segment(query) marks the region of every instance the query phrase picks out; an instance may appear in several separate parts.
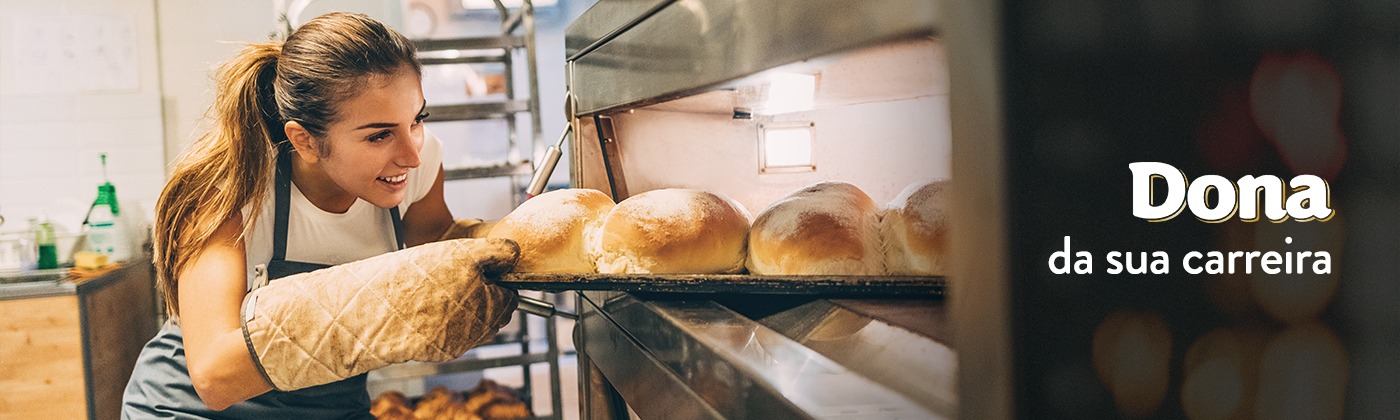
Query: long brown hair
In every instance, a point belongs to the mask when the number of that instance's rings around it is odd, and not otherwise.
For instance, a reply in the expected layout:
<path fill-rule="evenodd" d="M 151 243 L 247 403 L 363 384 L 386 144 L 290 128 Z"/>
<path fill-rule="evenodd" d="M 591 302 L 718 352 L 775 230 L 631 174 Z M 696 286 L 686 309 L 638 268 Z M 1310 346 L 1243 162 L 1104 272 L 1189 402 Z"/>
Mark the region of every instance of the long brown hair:
<path fill-rule="evenodd" d="M 284 122 L 296 121 L 324 146 L 323 137 L 328 127 L 338 119 L 336 104 L 352 96 L 367 77 L 392 74 L 408 66 L 421 77 L 421 66 L 412 43 L 399 33 L 362 14 L 336 12 L 314 18 L 292 32 L 286 40 L 247 45 L 242 52 L 220 66 L 216 80 L 217 95 L 209 111 L 211 130 L 193 142 L 180 158 L 157 202 L 153 244 L 158 286 L 165 300 L 167 315 L 178 317 L 177 285 L 179 273 L 204 249 L 215 229 L 247 205 L 254 209 L 244 226 L 253 224 L 270 183 L 277 146 L 286 141 Z"/>

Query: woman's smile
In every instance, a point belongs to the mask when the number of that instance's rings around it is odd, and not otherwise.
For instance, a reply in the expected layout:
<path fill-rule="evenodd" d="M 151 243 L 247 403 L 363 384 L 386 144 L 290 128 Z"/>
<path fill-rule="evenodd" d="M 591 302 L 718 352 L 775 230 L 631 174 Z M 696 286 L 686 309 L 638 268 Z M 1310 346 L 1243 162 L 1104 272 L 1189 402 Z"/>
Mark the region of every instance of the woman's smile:
<path fill-rule="evenodd" d="M 406 186 L 406 182 L 408 178 L 408 173 L 404 173 L 396 176 L 381 177 L 376 178 L 376 180 L 387 188 L 392 192 L 395 192 L 402 189 Z"/>

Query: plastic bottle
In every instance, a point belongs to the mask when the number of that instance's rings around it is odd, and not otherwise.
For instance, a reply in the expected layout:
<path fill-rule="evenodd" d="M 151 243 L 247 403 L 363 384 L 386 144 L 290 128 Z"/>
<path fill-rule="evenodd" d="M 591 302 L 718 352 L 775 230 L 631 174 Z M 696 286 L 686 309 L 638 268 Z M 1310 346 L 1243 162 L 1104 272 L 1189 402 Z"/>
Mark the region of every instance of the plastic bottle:
<path fill-rule="evenodd" d="M 90 208 L 84 223 L 88 228 L 87 233 L 88 251 L 107 255 L 111 261 L 121 261 L 130 257 L 129 245 L 123 229 L 119 226 L 118 218 L 120 211 L 114 187 L 110 182 L 104 182 L 98 189 L 98 196 Z M 101 155 L 103 164 L 105 179 L 106 153 Z"/>

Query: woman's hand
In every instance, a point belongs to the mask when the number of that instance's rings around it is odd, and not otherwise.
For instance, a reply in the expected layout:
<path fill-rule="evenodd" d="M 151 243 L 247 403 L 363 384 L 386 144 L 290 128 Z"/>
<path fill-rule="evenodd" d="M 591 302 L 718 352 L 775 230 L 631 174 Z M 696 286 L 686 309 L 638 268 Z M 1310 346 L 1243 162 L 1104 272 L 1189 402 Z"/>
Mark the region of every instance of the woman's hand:
<path fill-rule="evenodd" d="M 196 392 L 206 405 L 213 410 L 220 410 L 271 390 L 271 385 L 264 380 L 249 354 L 242 334 L 239 313 L 246 290 L 246 256 L 241 234 L 243 225 L 241 214 L 236 214 L 216 230 L 206 245 L 179 275 L 177 286 L 187 366 Z"/>

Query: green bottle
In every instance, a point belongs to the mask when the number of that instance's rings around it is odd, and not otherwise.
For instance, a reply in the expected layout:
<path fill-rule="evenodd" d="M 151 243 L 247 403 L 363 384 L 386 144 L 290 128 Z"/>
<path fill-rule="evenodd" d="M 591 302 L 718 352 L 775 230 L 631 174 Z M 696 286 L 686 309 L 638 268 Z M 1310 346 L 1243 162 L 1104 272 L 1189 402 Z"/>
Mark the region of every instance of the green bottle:
<path fill-rule="evenodd" d="M 35 227 L 36 241 L 38 253 L 37 266 L 38 269 L 51 269 L 58 268 L 58 261 L 57 254 L 56 239 L 53 227 L 49 221 L 46 220 L 38 223 Z"/>

